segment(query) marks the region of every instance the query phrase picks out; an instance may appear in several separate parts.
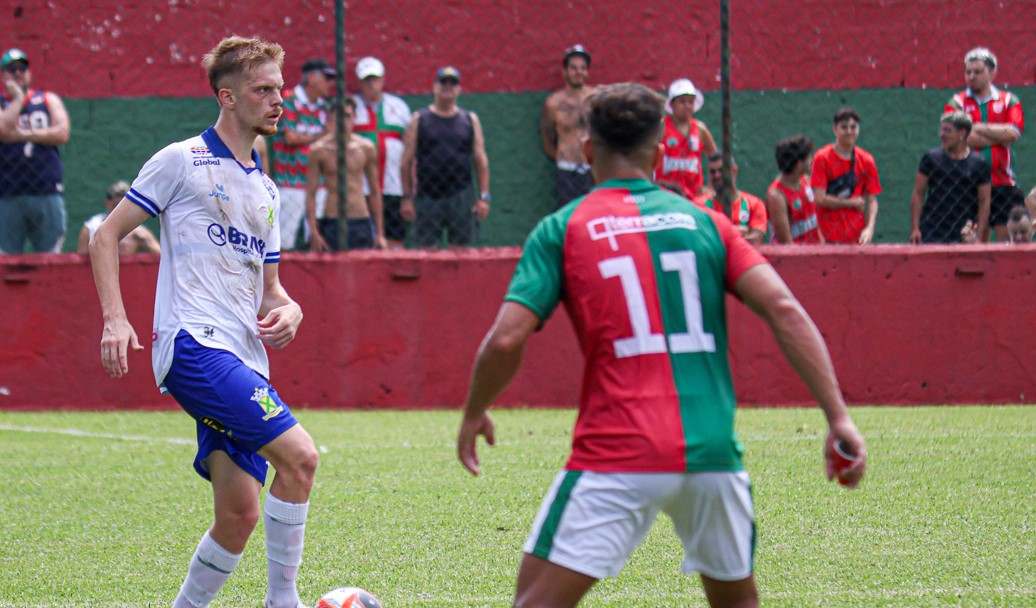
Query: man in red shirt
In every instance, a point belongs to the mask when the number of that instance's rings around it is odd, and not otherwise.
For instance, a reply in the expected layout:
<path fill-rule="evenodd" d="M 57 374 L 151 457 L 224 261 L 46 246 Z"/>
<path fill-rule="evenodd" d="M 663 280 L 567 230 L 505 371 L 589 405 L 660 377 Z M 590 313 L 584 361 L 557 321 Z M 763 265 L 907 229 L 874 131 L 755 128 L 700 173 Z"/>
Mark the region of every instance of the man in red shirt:
<path fill-rule="evenodd" d="M 770 186 L 767 193 L 767 208 L 773 228 L 772 242 L 780 244 L 819 244 L 825 242 L 819 228 L 814 193 L 807 177 L 811 167 L 812 141 L 802 135 L 798 135 L 778 141 L 775 151 L 775 157 L 780 173 Z"/>
<path fill-rule="evenodd" d="M 1017 205 L 1024 204 L 1024 192 L 1017 186 L 1012 166 L 1011 145 L 1019 139 L 1024 129 L 1024 116 L 1021 101 L 1012 93 L 998 89 L 992 83 L 996 73 L 997 59 L 988 48 L 978 47 L 968 52 L 964 59 L 967 89 L 954 95 L 944 107 L 944 113 L 960 110 L 971 116 L 974 125 L 966 143 L 984 158 L 991 166 L 991 201 L 990 224 L 994 228 L 998 242 L 1007 241 L 1006 222 L 1010 209 Z"/>
<path fill-rule="evenodd" d="M 836 139 L 834 143 L 822 147 L 815 155 L 812 167 L 811 183 L 816 199 L 819 226 L 825 242 L 867 244 L 872 242 L 878 208 L 877 195 L 881 193 L 881 186 L 876 165 L 872 155 L 856 145 L 860 126 L 860 116 L 855 109 L 847 107 L 838 110 L 834 116 L 833 131 Z"/>
<path fill-rule="evenodd" d="M 736 182 L 738 167 L 732 156 L 731 161 L 731 203 L 729 216 L 734 224 L 747 241 L 756 246 L 762 244 L 767 228 L 768 220 L 766 205 L 760 198 L 738 189 Z M 715 191 L 707 196 L 701 204 L 708 208 L 723 211 L 720 198 L 725 186 L 723 179 L 723 162 L 722 151 L 716 151 L 708 157 L 708 169 L 709 181 Z"/>

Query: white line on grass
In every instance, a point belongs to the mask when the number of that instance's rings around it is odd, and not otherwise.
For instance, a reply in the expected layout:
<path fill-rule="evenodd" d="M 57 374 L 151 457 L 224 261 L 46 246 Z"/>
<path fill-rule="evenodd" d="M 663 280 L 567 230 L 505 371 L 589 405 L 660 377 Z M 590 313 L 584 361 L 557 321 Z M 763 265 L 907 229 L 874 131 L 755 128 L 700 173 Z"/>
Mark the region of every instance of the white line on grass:
<path fill-rule="evenodd" d="M 196 445 L 196 441 L 182 438 L 170 437 L 165 438 L 144 436 L 98 433 L 73 429 L 63 429 L 32 427 L 24 427 L 0 424 L 0 431 L 53 434 L 90 438 L 112 439 L 124 441 L 159 442 L 177 445 Z"/>

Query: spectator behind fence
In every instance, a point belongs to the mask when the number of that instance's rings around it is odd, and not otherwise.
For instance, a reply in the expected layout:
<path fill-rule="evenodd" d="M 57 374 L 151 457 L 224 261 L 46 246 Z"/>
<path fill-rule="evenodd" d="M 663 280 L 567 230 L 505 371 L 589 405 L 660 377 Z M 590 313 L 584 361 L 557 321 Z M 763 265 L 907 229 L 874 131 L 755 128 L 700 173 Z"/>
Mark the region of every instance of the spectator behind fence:
<path fill-rule="evenodd" d="M 118 181 L 109 187 L 106 194 L 105 205 L 106 211 L 93 216 L 84 223 L 78 238 L 77 253 L 82 254 L 89 254 L 89 241 L 103 222 L 130 189 L 130 185 L 124 181 Z M 152 232 L 143 225 L 139 225 L 119 242 L 119 254 L 140 253 L 147 253 L 158 254 L 160 250 L 160 244 Z"/>
<path fill-rule="evenodd" d="M 400 169 L 404 146 L 403 136 L 411 114 L 409 106 L 398 96 L 384 92 L 385 80 L 385 68 L 382 62 L 374 57 L 364 57 L 357 62 L 356 69 L 360 90 L 354 97 L 357 105 L 354 132 L 371 140 L 376 146 L 381 165 L 381 188 L 383 204 L 384 230 L 389 249 L 402 249 L 406 236 L 407 226 L 400 213 L 400 206 L 403 189 Z M 370 192 L 366 184 L 364 192 Z"/>
<path fill-rule="evenodd" d="M 375 144 L 353 132 L 356 103 L 352 97 L 344 99 L 343 119 L 346 148 L 346 249 L 386 248 L 383 220 L 383 209 L 380 183 L 378 151 Z M 338 188 L 337 155 L 339 144 L 337 133 L 333 132 L 310 146 L 306 184 L 307 221 L 311 235 L 309 246 L 311 251 L 336 251 L 340 249 L 338 218 Z M 324 218 L 317 218 L 316 193 L 321 181 L 326 187 L 328 204 Z M 364 195 L 365 179 L 369 187 L 369 196 Z M 329 121 L 335 120 L 333 111 Z"/>
<path fill-rule="evenodd" d="M 196 548 L 173 608 L 207 607 L 238 565 L 259 517 L 264 521 L 268 583 L 263 607 L 275 608 L 300 606 L 296 581 L 302 557 L 310 493 L 319 456 L 313 441 L 268 381 L 270 369 L 265 346 L 281 349 L 292 342 L 304 315 L 279 281 L 279 194 L 271 179 L 256 168 L 255 134 L 273 135 L 280 117 L 283 51 L 280 46 L 254 39 L 225 38 L 201 60 L 220 108 L 217 123 L 198 136 L 166 146 L 145 163 L 126 197 L 99 228 L 89 248 L 104 321 L 101 346 L 102 364 L 110 376 L 120 378 L 128 372 L 127 351 L 143 349 L 128 319 L 119 285 L 118 241 L 147 218 L 162 214 L 162 257 L 159 270 L 151 356 L 157 382 L 195 419 L 198 448 L 194 463 L 195 472 L 211 483 L 214 519 Z M 276 471 L 262 506 L 259 499 L 271 463 Z"/>
<path fill-rule="evenodd" d="M 986 242 L 989 238 L 990 191 L 990 165 L 968 145 L 972 124 L 971 118 L 963 111 L 953 111 L 942 116 L 939 132 L 941 147 L 928 150 L 921 159 L 911 199 L 911 243 L 962 243 L 961 232 L 969 220 L 975 221 L 979 241 Z"/>
<path fill-rule="evenodd" d="M 556 163 L 556 210 L 572 200 L 587 193 L 593 186 L 593 178 L 582 149 L 582 140 L 587 136 L 588 130 L 585 101 L 597 88 L 587 85 L 591 60 L 589 52 L 581 45 L 576 44 L 564 52 L 562 63 L 565 86 L 548 96 L 543 107 L 541 117 L 541 135 L 544 152 Z"/>
<path fill-rule="evenodd" d="M 309 241 L 308 226 L 304 222 L 306 211 L 305 188 L 309 146 L 328 132 L 327 113 L 329 106 L 328 100 L 337 71 L 322 59 L 312 59 L 302 64 L 302 81 L 292 89 L 284 92 L 283 114 L 279 131 L 273 138 L 273 178 L 281 194 L 280 222 L 282 250 L 295 249 L 300 227 L 303 227 L 303 241 Z M 318 194 L 318 214 L 322 214 L 327 192 L 321 190 Z"/>
<path fill-rule="evenodd" d="M 967 89 L 954 95 L 944 108 L 944 113 L 960 110 L 969 115 L 973 123 L 967 144 L 980 154 L 991 167 L 990 224 L 996 232 L 997 240 L 1002 241 L 1006 239 L 1006 224 L 1008 211 L 1015 206 L 1024 204 L 1025 193 L 1017 186 L 1012 166 L 1011 145 L 1019 139 L 1024 129 L 1024 116 L 1021 101 L 1010 92 L 1001 90 L 992 84 L 997 68 L 997 57 L 988 49 L 979 47 L 967 52 L 964 60 Z"/>
<path fill-rule="evenodd" d="M 822 452 L 827 479 L 835 477 L 835 441 L 844 441 L 858 458 L 847 472 L 847 487 L 855 487 L 866 473 L 867 445 L 847 411 L 823 336 L 767 260 L 744 240 L 722 214 L 694 206 L 649 182 L 659 156 L 661 98 L 645 86 L 628 83 L 604 87 L 592 97 L 587 154 L 600 185 L 584 198 L 543 219 L 530 234 L 499 312 L 476 357 L 457 440 L 457 456 L 466 470 L 479 475 L 478 436 L 495 443 L 495 424 L 487 409 L 519 370 L 525 345 L 563 300 L 585 355 L 582 389 L 570 456 L 547 492 L 524 545 L 513 606 L 574 608 L 599 579 L 619 576 L 632 551 L 640 545 L 661 512 L 668 515 L 682 552 L 682 572 L 699 575 L 709 606 L 751 608 L 760 605 L 754 573 L 756 530 L 752 492 L 735 427 L 735 398 L 729 362 L 725 293 L 734 294 L 765 321 L 786 357 L 813 394 L 827 418 Z M 618 602 L 609 605 L 687 606 L 688 597 Z"/>
<path fill-rule="evenodd" d="M 731 156 L 731 202 L 729 215 L 735 225 L 747 241 L 757 246 L 762 244 L 767 229 L 768 219 L 765 203 L 759 198 L 749 193 L 738 190 L 736 182 L 738 171 L 738 165 Z M 720 203 L 725 183 L 723 179 L 723 160 L 722 151 L 715 151 L 708 158 L 708 171 L 709 181 L 716 192 L 704 199 L 702 206 L 724 212 Z"/>
<path fill-rule="evenodd" d="M 664 119 L 662 139 L 665 149 L 662 165 L 655 170 L 655 181 L 693 201 L 703 192 L 704 180 L 703 168 L 705 160 L 717 149 L 712 136 L 705 124 L 694 118 L 694 114 L 703 106 L 704 98 L 689 79 L 678 79 L 670 85 L 665 105 L 667 114 Z"/>
<path fill-rule="evenodd" d="M 489 169 L 482 127 L 477 115 L 456 105 L 460 91 L 461 73 L 451 65 L 438 69 L 433 87 L 434 99 L 431 105 L 413 114 L 404 137 L 405 146 L 402 164 L 404 192 L 401 209 L 404 219 L 415 222 L 415 240 L 421 247 L 432 248 L 439 244 L 445 231 L 449 245 L 455 247 L 471 245 L 476 236 L 478 224 L 486 218 L 490 210 Z M 476 200 L 472 187 L 472 170 L 474 166 L 480 194 Z M 415 192 L 413 181 L 415 161 L 417 181 Z"/>
<path fill-rule="evenodd" d="M 56 93 L 31 88 L 32 78 L 28 56 L 19 49 L 12 48 L 5 52 L 0 60 L 4 88 L 0 97 L 0 254 L 21 254 L 27 238 L 34 252 L 60 252 L 66 234 L 67 218 L 63 196 L 63 165 L 57 146 L 68 143 L 70 135 L 70 119 L 62 101 Z"/>
<path fill-rule="evenodd" d="M 767 194 L 767 211 L 773 228 L 771 242 L 782 244 L 817 244 L 825 242 L 819 230 L 814 193 L 807 177 L 811 167 L 812 141 L 801 135 L 780 140 L 776 145 L 775 158 L 780 174 L 770 185 Z"/>
<path fill-rule="evenodd" d="M 865 244 L 872 243 L 878 209 L 877 195 L 882 191 L 876 164 L 872 155 L 856 145 L 860 128 L 860 116 L 855 109 L 847 107 L 837 111 L 834 116 L 833 129 L 836 142 L 824 146 L 815 154 L 811 175 L 811 184 L 816 200 L 819 227 L 825 242 Z"/>
<path fill-rule="evenodd" d="M 1033 214 L 1023 205 L 1018 205 L 1010 210 L 1006 224 L 1007 234 L 1007 244 L 1027 244 L 1032 242 L 1034 234 L 1033 225 Z M 964 243 L 975 243 L 979 237 L 976 222 L 969 220 L 961 231 L 961 238 Z"/>

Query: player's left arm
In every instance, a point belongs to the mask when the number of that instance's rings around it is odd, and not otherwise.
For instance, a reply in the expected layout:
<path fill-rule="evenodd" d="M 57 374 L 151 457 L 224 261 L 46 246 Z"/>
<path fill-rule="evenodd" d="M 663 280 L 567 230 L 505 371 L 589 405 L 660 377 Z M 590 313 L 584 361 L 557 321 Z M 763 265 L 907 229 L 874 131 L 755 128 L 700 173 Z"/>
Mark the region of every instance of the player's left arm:
<path fill-rule="evenodd" d="M 301 307 L 289 296 L 279 280 L 279 263 L 265 263 L 263 267 L 264 291 L 259 313 L 261 319 L 258 323 L 258 336 L 263 343 L 274 348 L 283 348 L 293 340 L 303 317 Z"/>
<path fill-rule="evenodd" d="M 510 383 L 520 366 L 527 341 L 541 323 L 540 317 L 529 308 L 517 302 L 507 301 L 501 306 L 494 324 L 482 342 L 475 361 L 468 393 L 464 406 L 463 416 L 457 440 L 457 454 L 462 464 L 475 476 L 480 472 L 476 446 L 477 435 L 483 435 L 490 446 L 495 442 L 493 422 L 487 411 L 490 405 Z"/>
<path fill-rule="evenodd" d="M 978 185 L 978 201 L 977 224 L 976 229 L 979 235 L 980 242 L 989 243 L 990 229 L 989 223 L 991 207 L 991 182 L 986 182 Z"/>
<path fill-rule="evenodd" d="M 473 129 L 473 139 L 472 152 L 479 192 L 489 194 L 489 164 L 481 122 L 476 114 L 472 111 L 471 118 Z M 480 196 L 474 205 L 472 209 L 476 214 L 479 221 L 484 221 L 488 215 L 490 207 L 489 202 Z"/>
<path fill-rule="evenodd" d="M 387 249 L 387 243 L 385 239 L 384 224 L 383 200 L 379 167 L 379 157 L 377 147 L 368 140 L 362 139 L 365 144 L 365 160 L 364 171 L 369 187 L 368 202 L 376 233 L 375 244 L 378 249 Z"/>
<path fill-rule="evenodd" d="M 50 116 L 50 126 L 40 129 L 20 130 L 20 140 L 41 145 L 55 146 L 67 144 L 69 140 L 71 127 L 68 113 L 60 97 L 48 91 L 45 96 L 47 106 Z"/>

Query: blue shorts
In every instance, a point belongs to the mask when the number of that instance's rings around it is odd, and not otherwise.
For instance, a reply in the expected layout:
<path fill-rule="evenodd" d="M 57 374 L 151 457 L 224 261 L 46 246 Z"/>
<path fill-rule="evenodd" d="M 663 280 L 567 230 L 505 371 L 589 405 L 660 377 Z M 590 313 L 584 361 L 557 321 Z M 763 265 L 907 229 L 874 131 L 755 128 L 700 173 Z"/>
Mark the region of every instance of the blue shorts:
<path fill-rule="evenodd" d="M 236 464 L 264 485 L 269 463 L 256 452 L 297 423 L 290 410 L 263 376 L 247 366 L 232 352 L 202 346 L 186 331 L 181 330 L 175 340 L 173 362 L 163 384 L 184 410 L 196 420 L 198 448 L 194 466 L 199 475 L 211 481 L 205 461 L 213 451 L 224 451 Z"/>

